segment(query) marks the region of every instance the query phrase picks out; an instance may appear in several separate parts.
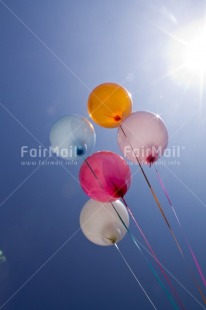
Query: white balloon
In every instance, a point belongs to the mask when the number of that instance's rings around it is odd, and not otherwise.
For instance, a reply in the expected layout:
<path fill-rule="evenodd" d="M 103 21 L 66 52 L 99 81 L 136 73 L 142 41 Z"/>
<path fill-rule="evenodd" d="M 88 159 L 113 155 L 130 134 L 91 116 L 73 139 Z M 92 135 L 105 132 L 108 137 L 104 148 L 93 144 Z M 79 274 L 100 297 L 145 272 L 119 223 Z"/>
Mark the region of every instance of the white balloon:
<path fill-rule="evenodd" d="M 110 202 L 106 203 L 100 202 L 90 199 L 83 207 L 80 216 L 80 226 L 83 233 L 90 241 L 98 245 L 107 246 L 112 245 L 120 241 L 125 235 L 127 231 L 114 209 Z M 112 202 L 115 208 L 126 226 L 127 228 L 129 225 L 129 216 L 126 208 L 120 200 L 115 200 L 117 201 Z"/>

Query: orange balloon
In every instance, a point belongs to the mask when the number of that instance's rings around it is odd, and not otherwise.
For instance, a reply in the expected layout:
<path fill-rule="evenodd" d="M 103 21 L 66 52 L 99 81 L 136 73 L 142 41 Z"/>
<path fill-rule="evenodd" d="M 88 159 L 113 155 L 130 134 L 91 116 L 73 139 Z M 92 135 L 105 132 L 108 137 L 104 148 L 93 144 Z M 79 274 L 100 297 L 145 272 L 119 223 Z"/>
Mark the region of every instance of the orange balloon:
<path fill-rule="evenodd" d="M 88 111 L 90 116 L 94 122 L 103 127 L 112 128 L 118 127 L 121 123 L 124 118 L 131 114 L 132 110 L 132 101 L 130 93 L 123 87 L 115 83 L 105 83 L 99 85 L 95 88 L 93 90 L 90 94 L 88 100 Z"/>

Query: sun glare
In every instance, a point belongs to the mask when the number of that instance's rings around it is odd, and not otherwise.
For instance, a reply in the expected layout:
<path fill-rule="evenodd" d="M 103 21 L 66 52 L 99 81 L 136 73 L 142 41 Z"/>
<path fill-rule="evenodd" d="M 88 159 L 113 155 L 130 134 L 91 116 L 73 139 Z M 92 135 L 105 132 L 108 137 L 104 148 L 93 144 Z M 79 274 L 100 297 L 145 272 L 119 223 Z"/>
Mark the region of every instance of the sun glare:
<path fill-rule="evenodd" d="M 173 80 L 180 84 L 184 84 L 187 88 L 193 86 L 199 87 L 201 92 L 203 91 L 203 84 L 205 84 L 206 70 L 206 24 L 198 22 L 199 23 L 194 23 L 176 33 L 177 34 L 171 35 L 171 43 L 169 47 L 169 74 Z"/>
<path fill-rule="evenodd" d="M 188 68 L 191 72 L 199 74 L 204 74 L 206 71 L 206 37 L 204 33 L 203 33 L 196 39 L 188 44 L 183 51 L 182 56 L 184 62 L 184 66 Z"/>

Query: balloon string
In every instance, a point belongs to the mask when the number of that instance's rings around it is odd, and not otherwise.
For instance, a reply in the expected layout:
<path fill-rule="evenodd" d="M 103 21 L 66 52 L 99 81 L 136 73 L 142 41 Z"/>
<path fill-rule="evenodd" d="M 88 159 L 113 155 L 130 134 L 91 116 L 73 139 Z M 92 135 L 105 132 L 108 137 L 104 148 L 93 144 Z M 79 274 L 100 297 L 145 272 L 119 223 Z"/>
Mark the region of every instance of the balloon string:
<path fill-rule="evenodd" d="M 160 262 L 161 265 L 168 274 L 183 288 L 188 295 L 190 295 L 190 297 L 194 299 L 199 305 L 201 307 L 206 310 L 206 306 L 205 308 L 196 297 L 181 283 L 174 275 L 175 274 L 173 274 Z M 153 255 L 149 252 L 145 246 L 136 238 L 137 242 L 146 253 L 147 253 L 154 259 Z"/>
<path fill-rule="evenodd" d="M 133 235 L 130 230 L 125 223 L 117 210 L 114 205 L 112 201 L 110 201 L 111 204 L 118 217 L 126 230 L 131 238 L 133 242 L 143 256 L 147 262 L 150 268 L 154 275 L 157 279 L 160 285 L 166 293 L 169 299 L 173 305 L 176 310 L 178 309 L 173 299 L 170 295 L 166 288 L 160 279 L 158 275 L 152 265 L 142 251 Z M 101 187 L 103 188 L 103 187 L 98 177 L 87 160 L 88 159 L 84 158 L 85 162 L 95 178 L 97 179 Z M 113 241 L 112 239 L 111 241 Z"/>
<path fill-rule="evenodd" d="M 165 292 L 168 298 L 172 304 L 174 308 L 174 309 L 178 310 L 178 308 L 174 300 L 167 290 L 164 284 L 159 277 L 157 273 L 152 265 L 142 251 L 137 242 L 135 237 L 134 236 L 130 231 L 127 226 L 126 226 L 121 218 L 121 217 L 118 212 L 114 206 L 112 202 L 111 203 L 115 211 L 126 229 L 132 240 L 144 258 L 148 264 L 149 267 L 154 275 L 157 279 L 157 280 L 162 288 Z M 183 310 L 185 309 L 183 305 L 180 300 L 181 309 L 182 308 Z"/>
<path fill-rule="evenodd" d="M 182 303 L 178 294 L 172 284 L 164 269 L 161 264 L 156 255 L 152 247 L 146 237 L 139 225 L 134 216 L 131 210 L 125 200 L 123 196 L 122 199 L 125 205 L 133 220 L 139 231 L 146 243 L 152 255 L 159 267 L 162 273 L 168 284 L 173 292 L 175 296 L 179 302 L 180 305 L 182 309 L 184 309 L 184 305 Z M 168 292 L 166 291 L 167 294 L 170 299 L 171 297 L 172 296 L 168 295 Z"/>
<path fill-rule="evenodd" d="M 133 152 L 133 156 L 134 155 L 136 159 L 138 164 L 139 164 L 141 171 L 145 179 L 156 203 L 167 225 L 180 252 L 182 256 L 184 256 L 181 248 L 179 244 L 172 228 L 168 220 L 167 219 L 165 214 L 160 204 L 159 200 L 150 183 L 138 158 L 136 155 L 134 150 L 124 130 L 123 129 L 121 124 L 120 123 L 120 127 L 123 133 L 127 139 Z"/>
<path fill-rule="evenodd" d="M 84 158 L 84 160 L 90 170 L 95 178 L 96 178 L 101 186 L 102 186 L 101 183 L 98 178 L 91 166 L 86 158 Z"/>
<path fill-rule="evenodd" d="M 117 210 L 116 209 L 112 201 L 111 203 L 112 205 L 114 210 L 125 228 L 130 236 L 132 240 L 146 261 L 148 263 L 149 267 L 159 283 L 161 287 L 162 287 L 166 294 L 168 298 L 172 304 L 174 308 L 175 309 L 177 310 L 178 308 L 175 302 L 172 297 L 169 293 L 167 289 L 159 277 L 157 273 L 152 265 L 148 260 L 147 258 L 142 251 L 137 242 L 136 239 L 124 222 L 121 217 Z M 172 290 L 176 297 L 180 305 L 182 310 L 186 309 L 184 307 L 184 306 L 181 301 L 178 295 L 174 289 L 172 289 Z"/>
<path fill-rule="evenodd" d="M 204 284 L 206 287 L 206 281 L 204 275 L 196 257 L 196 256 L 187 238 L 183 228 L 177 215 L 175 210 L 168 193 L 164 185 L 160 175 L 156 167 L 155 170 L 157 174 L 159 182 L 165 194 L 170 205 L 178 223 L 182 231 L 186 242 L 190 251 L 192 257 L 199 273 Z"/>
<path fill-rule="evenodd" d="M 158 171 L 156 167 L 155 170 L 157 174 L 159 182 L 166 196 L 174 214 L 179 225 L 183 233 L 184 237 L 189 249 L 196 266 L 198 271 L 205 286 L 206 286 L 206 281 L 204 277 L 203 273 L 196 257 L 194 251 L 193 251 L 191 246 L 187 238 L 182 226 L 178 217 L 175 210 L 168 193 L 165 187 Z"/>
<path fill-rule="evenodd" d="M 157 309 L 149 296 L 144 288 L 140 282 L 132 269 L 124 256 L 120 250 L 116 243 L 114 244 L 120 255 L 123 260 L 133 276 L 136 281 L 142 290 L 149 301 L 154 309 L 157 310 Z"/>
<path fill-rule="evenodd" d="M 177 221 L 181 229 L 187 245 L 197 269 L 202 280 L 204 285 L 206 286 L 206 281 L 203 273 L 199 263 L 186 235 L 183 228 L 181 224 L 178 216 L 175 210 L 171 200 L 167 191 L 165 187 L 159 172 L 158 171 L 156 167 L 155 166 L 155 170 L 160 184 L 165 194 L 170 206 L 171 207 Z M 204 302 L 205 303 L 206 303 L 206 299 L 201 290 L 192 272 L 192 276 L 196 286 L 197 287 Z"/>
<path fill-rule="evenodd" d="M 179 244 L 171 226 L 170 226 L 169 222 L 166 217 L 158 199 L 147 177 L 142 166 L 139 161 L 138 157 L 137 157 L 131 144 L 124 130 L 123 129 L 121 124 L 120 123 L 120 127 L 123 133 L 127 139 L 135 157 L 140 167 L 142 173 L 146 181 L 151 192 L 164 219 L 173 237 L 180 252 L 184 260 L 186 261 L 182 250 Z M 190 269 L 190 271 L 191 275 L 196 286 L 205 304 L 206 304 L 206 299 L 195 279 L 193 274 Z"/>

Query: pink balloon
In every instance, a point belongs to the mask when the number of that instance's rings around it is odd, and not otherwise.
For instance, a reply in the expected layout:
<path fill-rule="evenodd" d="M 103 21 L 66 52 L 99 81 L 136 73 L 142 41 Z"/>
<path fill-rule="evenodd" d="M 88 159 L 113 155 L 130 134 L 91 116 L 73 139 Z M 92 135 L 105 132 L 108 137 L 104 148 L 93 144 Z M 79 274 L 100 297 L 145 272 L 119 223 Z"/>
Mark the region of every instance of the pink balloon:
<path fill-rule="evenodd" d="M 80 169 L 79 176 L 80 183 L 82 188 L 87 195 L 92 198 L 98 201 L 104 202 L 109 201 L 114 201 L 121 197 L 125 195 L 129 188 L 131 181 L 131 174 L 129 166 L 123 158 L 117 154 L 109 151 L 99 151 L 88 157 L 83 163 Z"/>
<path fill-rule="evenodd" d="M 118 130 L 118 144 L 124 156 L 133 162 L 137 162 L 137 158 L 141 164 L 151 164 L 158 160 L 163 154 L 168 144 L 168 134 L 167 129 L 164 123 L 161 118 L 157 115 L 153 113 L 144 111 L 139 111 L 131 114 L 124 120 Z"/>

